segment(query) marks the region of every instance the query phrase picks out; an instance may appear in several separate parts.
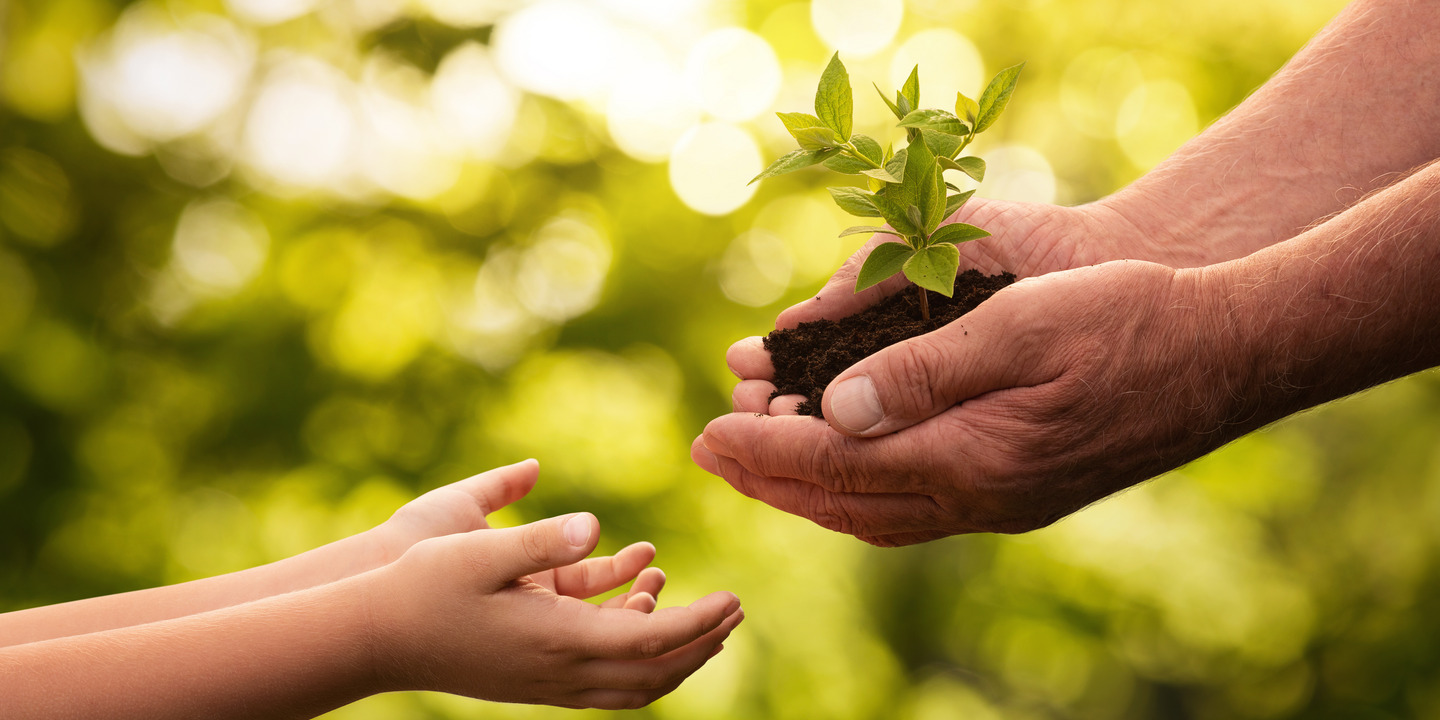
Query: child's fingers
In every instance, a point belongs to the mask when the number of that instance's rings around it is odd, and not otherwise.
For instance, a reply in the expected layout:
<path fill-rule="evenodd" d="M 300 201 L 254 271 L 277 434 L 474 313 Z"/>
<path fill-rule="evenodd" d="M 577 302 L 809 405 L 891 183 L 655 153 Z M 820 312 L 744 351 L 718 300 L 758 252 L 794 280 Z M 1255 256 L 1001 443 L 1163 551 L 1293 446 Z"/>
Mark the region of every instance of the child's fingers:
<path fill-rule="evenodd" d="M 473 553 L 473 565 L 495 590 L 517 578 L 577 563 L 593 550 L 598 541 L 599 529 L 597 519 L 589 513 L 576 513 L 570 515 L 555 517 L 512 528 L 478 531 L 470 534 L 469 552 Z"/>
<path fill-rule="evenodd" d="M 519 500 L 525 496 L 534 486 L 538 478 L 539 462 L 533 459 L 528 459 L 517 463 L 496 468 L 437 489 L 440 490 L 457 490 L 472 496 L 480 507 L 483 514 L 488 514 Z"/>
<path fill-rule="evenodd" d="M 718 627 L 739 610 L 740 600 L 731 593 L 719 592 L 705 597 L 686 607 L 670 607 L 648 614 L 599 610 L 602 614 L 599 621 L 588 625 L 578 633 L 577 649 L 599 659 L 638 659 L 655 658 L 687 645 Z"/>
<path fill-rule="evenodd" d="M 656 550 L 648 541 L 627 546 L 613 556 L 587 559 L 569 566 L 557 568 L 554 575 L 555 590 L 558 594 L 579 598 L 588 598 L 620 586 L 634 578 L 654 559 Z"/>
<path fill-rule="evenodd" d="M 654 611 L 658 603 L 656 597 L 646 592 L 632 592 L 627 599 L 622 605 L 623 609 L 634 610 L 644 613 L 649 613 Z"/>
<path fill-rule="evenodd" d="M 665 574 L 661 569 L 654 567 L 643 569 L 632 585 L 630 593 L 647 593 L 657 599 L 664 587 L 667 579 Z"/>
<path fill-rule="evenodd" d="M 723 623 L 698 640 L 659 657 L 641 660 L 596 660 L 585 669 L 585 681 L 596 684 L 596 689 L 578 694 L 574 699 L 579 702 L 588 700 L 601 702 L 612 693 L 617 697 L 624 697 L 637 692 L 647 697 L 646 704 L 676 688 L 715 655 L 719 647 L 744 617 L 743 611 L 737 611 L 725 619 Z"/>

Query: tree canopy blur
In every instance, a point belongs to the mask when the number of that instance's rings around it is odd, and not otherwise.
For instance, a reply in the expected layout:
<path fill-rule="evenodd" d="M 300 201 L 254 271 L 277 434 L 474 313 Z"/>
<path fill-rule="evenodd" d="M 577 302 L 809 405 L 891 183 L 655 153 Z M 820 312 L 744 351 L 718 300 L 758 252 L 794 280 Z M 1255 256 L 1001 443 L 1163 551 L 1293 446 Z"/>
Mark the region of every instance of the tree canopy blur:
<path fill-rule="evenodd" d="M 968 536 L 900 550 L 878 550 L 748 500 L 688 463 L 688 444 L 708 419 L 729 409 L 725 346 L 768 329 L 778 310 L 812 292 L 858 244 L 811 172 L 745 185 L 790 140 L 771 111 L 806 107 L 824 62 L 838 49 L 857 82 L 895 88 L 918 62 L 924 92 L 976 94 L 997 68 L 1029 61 L 1005 120 L 975 145 L 991 168 L 981 195 L 1067 204 L 1094 200 L 1138 176 L 1265 80 L 1344 4 L 1340 0 L 1090 1 L 1023 0 L 10 0 L 0 22 L 0 611 L 180 581 L 270 561 L 372 526 L 416 492 L 531 455 L 543 464 L 537 492 L 497 518 L 504 525 L 580 509 L 598 514 L 608 550 L 648 538 L 671 577 L 662 605 L 725 588 L 742 596 L 750 619 L 716 659 L 673 695 L 633 715 L 662 718 L 1391 718 L 1440 715 L 1440 382 L 1426 373 L 1287 421 L 1041 531 L 1018 537 Z M 570 711 L 489 705 L 433 694 L 380 695 L 332 713 L 331 718 L 573 717 Z M 889 138 L 892 121 L 881 102 L 856 102 L 856 129 Z"/>

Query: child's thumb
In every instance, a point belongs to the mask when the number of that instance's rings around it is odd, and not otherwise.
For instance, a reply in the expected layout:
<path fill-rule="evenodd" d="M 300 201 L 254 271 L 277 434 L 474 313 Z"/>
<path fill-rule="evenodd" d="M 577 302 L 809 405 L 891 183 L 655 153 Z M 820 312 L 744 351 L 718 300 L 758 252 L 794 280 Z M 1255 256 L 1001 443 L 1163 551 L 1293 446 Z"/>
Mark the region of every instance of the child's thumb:
<path fill-rule="evenodd" d="M 518 527 L 480 532 L 489 536 L 480 550 L 488 555 L 480 561 L 491 572 L 496 583 L 503 584 L 525 575 L 572 564 L 586 557 L 598 543 L 598 520 L 589 513 L 576 513 L 539 521 Z"/>

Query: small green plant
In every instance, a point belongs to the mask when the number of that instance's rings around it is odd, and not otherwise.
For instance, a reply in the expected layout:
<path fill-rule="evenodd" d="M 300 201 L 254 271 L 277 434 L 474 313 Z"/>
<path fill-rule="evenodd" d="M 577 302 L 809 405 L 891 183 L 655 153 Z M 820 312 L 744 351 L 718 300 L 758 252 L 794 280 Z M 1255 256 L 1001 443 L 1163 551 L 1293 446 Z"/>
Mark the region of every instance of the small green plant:
<path fill-rule="evenodd" d="M 840 234 L 883 233 L 896 236 L 902 241 L 882 243 L 873 250 L 859 271 L 855 289 L 857 293 L 901 272 L 916 286 L 923 318 L 930 321 L 926 289 L 951 297 L 959 267 L 958 244 L 990 235 L 989 231 L 964 223 L 940 224 L 971 197 L 975 190 L 963 191 L 944 180 L 943 170 L 954 169 L 982 182 L 986 168 L 982 158 L 960 155 L 979 133 L 991 127 L 1008 103 L 1024 63 L 999 71 L 976 101 L 958 92 L 954 111 L 920 108 L 917 65 L 892 102 L 876 85 L 877 91 L 905 130 L 907 146 L 896 152 L 891 145 L 883 149 L 875 139 L 852 131 L 853 103 L 849 75 L 836 53 L 821 76 L 815 99 L 815 113 L 776 113 L 801 148 L 778 159 L 750 182 L 820 164 L 839 173 L 867 176 L 868 190 L 855 187 L 828 187 L 837 205 L 857 217 L 882 218 L 890 227 L 855 226 Z"/>

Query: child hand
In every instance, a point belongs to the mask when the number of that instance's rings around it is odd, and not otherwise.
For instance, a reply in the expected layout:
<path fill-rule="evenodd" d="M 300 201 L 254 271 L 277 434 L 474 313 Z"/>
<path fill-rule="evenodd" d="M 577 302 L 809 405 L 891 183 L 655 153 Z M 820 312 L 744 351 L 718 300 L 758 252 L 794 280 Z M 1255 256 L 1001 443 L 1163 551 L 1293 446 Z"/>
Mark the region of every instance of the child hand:
<path fill-rule="evenodd" d="M 586 512 L 507 529 L 485 529 L 442 536 L 417 543 L 397 561 L 371 574 L 366 585 L 371 611 L 377 674 L 392 689 L 436 690 L 490 700 L 615 709 L 640 707 L 667 693 L 706 662 L 743 617 L 738 598 L 729 593 L 713 593 L 686 607 L 665 608 L 649 614 L 624 609 L 626 603 L 638 603 L 638 609 L 653 609 L 653 593 L 633 590 L 626 602 L 598 606 L 579 599 L 614 587 L 636 574 L 635 560 L 654 551 L 645 543 L 610 559 L 583 560 L 598 543 L 598 521 Z"/>

